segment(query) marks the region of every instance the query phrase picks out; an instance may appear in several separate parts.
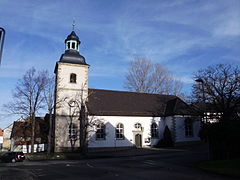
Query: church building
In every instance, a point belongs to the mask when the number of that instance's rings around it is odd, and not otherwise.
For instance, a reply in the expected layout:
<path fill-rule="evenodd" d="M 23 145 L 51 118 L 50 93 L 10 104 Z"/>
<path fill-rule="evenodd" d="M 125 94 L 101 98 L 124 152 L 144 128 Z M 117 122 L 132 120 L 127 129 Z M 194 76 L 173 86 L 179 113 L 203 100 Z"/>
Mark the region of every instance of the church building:
<path fill-rule="evenodd" d="M 54 148 L 56 152 L 67 151 L 73 148 L 79 148 L 81 135 L 80 127 L 81 111 L 83 106 L 87 115 L 88 124 L 87 133 L 88 148 L 138 147 L 153 146 L 163 139 L 165 129 L 168 128 L 171 133 L 172 139 L 175 144 L 182 143 L 199 141 L 198 133 L 200 128 L 200 122 L 195 110 L 177 96 L 171 95 L 167 95 L 140 93 L 125 91 L 118 91 L 98 89 L 92 89 L 88 87 L 88 71 L 90 67 L 85 58 L 80 53 L 80 46 L 81 42 L 76 34 L 74 30 L 67 37 L 65 41 L 65 52 L 61 55 L 60 60 L 56 62 L 55 71 L 56 78 L 55 99 L 54 144 Z"/>

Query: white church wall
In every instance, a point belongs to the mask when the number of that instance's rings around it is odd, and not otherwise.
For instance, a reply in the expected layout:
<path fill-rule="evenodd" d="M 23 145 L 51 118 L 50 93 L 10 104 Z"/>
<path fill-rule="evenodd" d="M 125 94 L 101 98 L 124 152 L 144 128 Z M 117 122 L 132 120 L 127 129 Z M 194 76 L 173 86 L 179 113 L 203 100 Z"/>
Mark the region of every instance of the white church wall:
<path fill-rule="evenodd" d="M 100 119 L 106 126 L 106 138 L 103 140 L 96 140 L 96 136 L 95 132 L 91 132 L 90 135 L 89 143 L 89 147 L 119 147 L 134 146 L 135 144 L 135 135 L 137 134 L 141 134 L 142 136 L 142 144 L 143 146 L 156 144 L 158 142 L 159 138 L 151 140 L 151 129 L 150 129 L 152 122 L 156 122 L 159 126 L 162 123 L 159 123 L 163 120 L 159 117 L 142 117 L 120 116 L 95 116 L 94 118 Z M 123 140 L 119 140 L 115 138 L 115 129 L 118 123 L 122 123 L 124 126 L 124 136 L 125 138 Z M 133 126 L 137 123 L 139 123 L 142 125 L 142 129 L 137 129 Z M 161 132 L 159 127 L 159 130 L 159 134 L 162 134 L 162 129 Z"/>
<path fill-rule="evenodd" d="M 68 63 L 58 62 L 56 68 L 57 66 L 56 75 L 57 80 L 56 91 L 56 99 L 55 104 L 56 102 L 55 117 L 55 151 L 64 151 L 72 147 L 71 142 L 69 138 L 69 126 L 72 118 L 75 125 L 79 127 L 79 122 L 78 118 L 73 118 L 73 116 L 77 116 L 78 114 L 81 99 L 85 101 L 88 96 L 88 71 L 89 65 L 74 64 Z M 76 82 L 70 82 L 71 73 L 76 75 Z M 75 140 L 74 139 L 74 143 L 73 147 L 79 147 L 79 138 Z M 76 103 L 71 103 L 74 101 Z"/>
<path fill-rule="evenodd" d="M 55 143 L 56 149 L 63 148 L 70 149 L 72 146 L 70 142 L 69 133 L 69 127 L 71 122 L 79 129 L 79 122 L 78 117 L 73 117 L 62 116 L 58 116 L 57 123 L 56 121 L 55 127 L 56 125 L 55 132 Z M 79 147 L 79 138 L 76 138 L 74 142 L 73 147 Z M 79 130 L 77 130 L 76 132 L 76 136 L 79 137 Z M 72 118 L 72 121 L 71 119 Z"/>
<path fill-rule="evenodd" d="M 56 111 L 56 115 L 68 115 L 70 110 L 69 107 L 68 103 L 72 100 L 78 100 L 80 103 L 80 99 L 86 100 L 88 95 L 88 66 L 84 65 L 76 64 L 62 63 L 58 62 L 57 79 L 57 87 L 56 96 L 57 94 L 56 101 L 57 105 Z M 70 80 L 70 76 L 72 73 L 76 74 L 76 83 L 71 83 Z"/>
<path fill-rule="evenodd" d="M 88 75 L 88 66 L 84 65 L 77 64 L 63 63 L 58 62 L 58 73 L 59 81 L 62 83 L 58 83 L 58 87 L 60 88 L 77 89 L 87 89 L 88 85 L 87 83 L 89 82 L 87 81 Z M 73 73 L 77 75 L 76 78 L 76 83 L 70 83 L 70 74 Z"/>
<path fill-rule="evenodd" d="M 169 116 L 165 118 L 165 123 L 163 127 L 162 126 L 163 130 L 163 133 L 165 128 L 167 125 L 171 132 L 175 131 L 174 130 L 173 124 L 174 120 L 174 117 L 173 116 Z"/>
<path fill-rule="evenodd" d="M 185 121 L 186 115 L 185 117 L 183 116 L 175 116 L 176 124 L 176 133 L 175 142 L 183 142 L 196 141 L 200 141 L 200 139 L 198 135 L 200 128 L 200 122 L 197 118 L 193 119 L 193 125 L 192 123 L 193 131 L 193 136 L 186 136 L 185 133 Z"/>

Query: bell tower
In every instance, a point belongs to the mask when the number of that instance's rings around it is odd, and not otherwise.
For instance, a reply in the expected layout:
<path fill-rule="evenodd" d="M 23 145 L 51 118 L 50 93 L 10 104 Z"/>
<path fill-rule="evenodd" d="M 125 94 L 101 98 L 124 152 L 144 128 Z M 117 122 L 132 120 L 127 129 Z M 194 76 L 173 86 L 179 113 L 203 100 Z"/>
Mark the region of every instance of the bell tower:
<path fill-rule="evenodd" d="M 79 105 L 79 102 L 86 101 L 88 94 L 88 73 L 89 65 L 87 64 L 85 59 L 79 52 L 81 42 L 76 34 L 74 30 L 74 24 L 73 29 L 71 33 L 67 37 L 65 40 L 65 52 L 61 55 L 60 60 L 56 63 L 55 70 L 56 81 L 55 88 L 55 107 L 54 111 L 55 115 L 55 152 L 67 151 L 73 148 L 75 149 L 79 147 L 79 117 L 78 110 L 75 106 Z M 75 103 L 78 102 L 78 104 Z"/>

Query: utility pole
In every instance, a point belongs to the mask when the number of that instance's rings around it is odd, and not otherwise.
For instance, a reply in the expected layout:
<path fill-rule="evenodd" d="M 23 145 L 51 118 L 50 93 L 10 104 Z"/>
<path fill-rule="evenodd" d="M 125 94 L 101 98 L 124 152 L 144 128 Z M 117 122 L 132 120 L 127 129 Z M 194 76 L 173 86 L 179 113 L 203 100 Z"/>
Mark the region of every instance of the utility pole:
<path fill-rule="evenodd" d="M 5 30 L 1 27 L 0 28 L 0 64 L 1 66 L 1 62 L 3 47 L 5 34 Z"/>

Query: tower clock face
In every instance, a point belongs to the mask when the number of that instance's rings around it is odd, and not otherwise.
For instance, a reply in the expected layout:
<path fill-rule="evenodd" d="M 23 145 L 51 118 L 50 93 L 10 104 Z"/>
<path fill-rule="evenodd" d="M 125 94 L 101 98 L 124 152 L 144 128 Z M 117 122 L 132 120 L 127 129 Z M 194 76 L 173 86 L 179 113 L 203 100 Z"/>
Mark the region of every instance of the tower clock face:
<path fill-rule="evenodd" d="M 70 103 L 68 103 L 70 107 L 76 107 L 77 106 L 77 102 L 72 100 L 70 101 L 68 102 Z"/>

